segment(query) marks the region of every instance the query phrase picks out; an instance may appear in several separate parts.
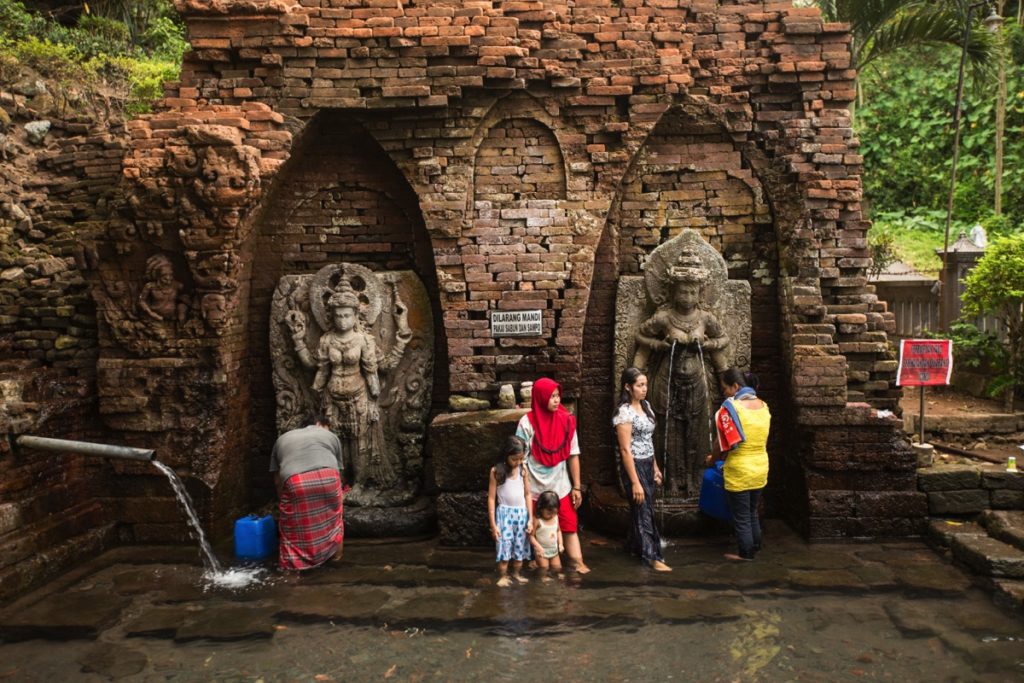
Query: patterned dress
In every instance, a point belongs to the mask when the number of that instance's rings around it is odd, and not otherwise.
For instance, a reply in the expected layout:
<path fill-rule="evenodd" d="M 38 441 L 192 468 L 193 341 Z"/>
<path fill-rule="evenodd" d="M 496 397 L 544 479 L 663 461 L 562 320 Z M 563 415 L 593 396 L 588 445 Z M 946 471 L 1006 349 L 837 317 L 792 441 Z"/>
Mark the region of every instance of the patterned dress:
<path fill-rule="evenodd" d="M 622 404 L 613 419 L 613 426 L 617 427 L 622 424 L 631 424 L 630 450 L 632 454 L 636 473 L 644 493 L 644 501 L 639 505 L 632 500 L 632 484 L 629 479 L 624 466 L 619 465 L 624 489 L 630 501 L 631 513 L 631 523 L 626 541 L 626 551 L 640 557 L 646 562 L 663 561 L 660 535 L 655 524 L 654 511 L 655 484 L 654 477 L 654 451 L 653 436 L 655 429 L 655 422 L 646 414 L 638 414 L 627 404 Z"/>
<path fill-rule="evenodd" d="M 520 467 L 516 472 L 510 473 L 504 482 L 496 487 L 495 523 L 499 533 L 499 538 L 496 543 L 496 562 L 528 560 L 532 558 L 532 550 L 527 536 L 526 529 L 529 519 L 529 514 L 526 506 L 524 481 L 525 467 Z"/>

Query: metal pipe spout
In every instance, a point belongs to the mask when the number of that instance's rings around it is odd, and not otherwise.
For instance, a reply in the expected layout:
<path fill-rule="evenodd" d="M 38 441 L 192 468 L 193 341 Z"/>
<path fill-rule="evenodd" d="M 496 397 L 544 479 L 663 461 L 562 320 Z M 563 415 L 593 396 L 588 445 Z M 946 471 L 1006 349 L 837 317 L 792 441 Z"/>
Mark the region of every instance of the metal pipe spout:
<path fill-rule="evenodd" d="M 155 450 L 114 445 L 26 435 L 21 435 L 15 440 L 18 446 L 53 452 L 68 452 L 90 456 L 147 461 L 155 461 Z"/>

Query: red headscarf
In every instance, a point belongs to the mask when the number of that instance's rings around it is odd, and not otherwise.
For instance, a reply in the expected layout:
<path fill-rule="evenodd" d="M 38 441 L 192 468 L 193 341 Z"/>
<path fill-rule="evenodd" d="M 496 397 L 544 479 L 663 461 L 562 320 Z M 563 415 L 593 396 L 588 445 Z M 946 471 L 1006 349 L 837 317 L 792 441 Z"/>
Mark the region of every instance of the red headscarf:
<path fill-rule="evenodd" d="M 531 412 L 527 415 L 535 433 L 530 447 L 532 457 L 542 465 L 552 467 L 569 459 L 571 446 L 576 427 L 576 419 L 560 404 L 557 410 L 553 412 L 548 409 L 550 398 L 556 390 L 562 395 L 561 386 L 550 378 L 540 378 L 532 386 Z"/>

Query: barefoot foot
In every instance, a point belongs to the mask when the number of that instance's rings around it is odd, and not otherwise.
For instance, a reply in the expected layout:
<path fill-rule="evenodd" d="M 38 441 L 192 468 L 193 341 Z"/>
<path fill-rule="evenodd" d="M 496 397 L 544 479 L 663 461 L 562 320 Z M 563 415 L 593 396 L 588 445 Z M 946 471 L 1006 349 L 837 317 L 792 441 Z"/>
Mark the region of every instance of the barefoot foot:
<path fill-rule="evenodd" d="M 499 587 L 507 587 L 511 585 L 512 581 L 508 576 L 503 576 L 495 583 Z"/>
<path fill-rule="evenodd" d="M 652 569 L 659 572 L 671 572 L 673 569 L 663 562 L 656 559 L 651 565 Z"/>
<path fill-rule="evenodd" d="M 575 567 L 575 571 L 580 574 L 585 574 L 590 573 L 591 569 L 581 562 L 578 562 Z"/>
<path fill-rule="evenodd" d="M 520 584 L 525 584 L 529 582 L 528 578 L 518 574 L 512 576 L 513 580 Z"/>
<path fill-rule="evenodd" d="M 724 558 L 731 561 L 746 562 L 753 561 L 753 558 L 744 558 L 736 554 L 729 553 L 724 555 Z"/>

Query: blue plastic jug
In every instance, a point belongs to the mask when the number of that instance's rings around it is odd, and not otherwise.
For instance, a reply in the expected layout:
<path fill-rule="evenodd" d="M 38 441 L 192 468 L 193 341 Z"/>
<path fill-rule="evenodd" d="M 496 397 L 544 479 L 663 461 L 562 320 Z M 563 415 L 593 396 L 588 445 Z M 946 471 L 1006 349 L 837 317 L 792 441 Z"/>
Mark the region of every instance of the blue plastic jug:
<path fill-rule="evenodd" d="M 258 517 L 254 513 L 236 520 L 234 527 L 235 556 L 241 560 L 262 560 L 272 555 L 277 546 L 277 531 L 274 519 L 270 516 Z"/>
<path fill-rule="evenodd" d="M 698 507 L 700 511 L 715 519 L 728 522 L 732 520 L 731 511 L 728 504 L 726 492 L 724 486 L 724 478 L 723 471 L 724 461 L 716 461 L 714 466 L 706 469 L 704 475 L 699 497 Z"/>

